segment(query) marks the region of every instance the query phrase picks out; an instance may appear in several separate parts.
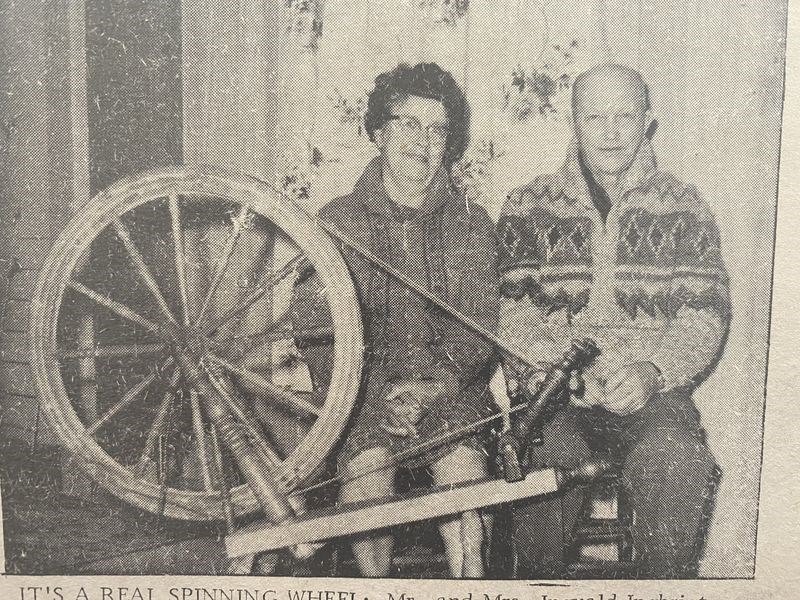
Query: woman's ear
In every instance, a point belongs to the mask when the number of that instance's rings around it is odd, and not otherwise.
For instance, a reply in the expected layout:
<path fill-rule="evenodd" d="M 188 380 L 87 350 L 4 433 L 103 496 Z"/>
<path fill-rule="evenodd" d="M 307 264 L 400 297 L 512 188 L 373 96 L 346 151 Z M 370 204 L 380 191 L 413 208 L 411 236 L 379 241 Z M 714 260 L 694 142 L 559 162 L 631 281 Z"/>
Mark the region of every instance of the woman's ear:
<path fill-rule="evenodd" d="M 384 127 L 380 127 L 382 128 L 375 129 L 373 133 L 374 139 L 374 144 L 379 150 L 384 148 L 386 144 L 386 132 Z"/>

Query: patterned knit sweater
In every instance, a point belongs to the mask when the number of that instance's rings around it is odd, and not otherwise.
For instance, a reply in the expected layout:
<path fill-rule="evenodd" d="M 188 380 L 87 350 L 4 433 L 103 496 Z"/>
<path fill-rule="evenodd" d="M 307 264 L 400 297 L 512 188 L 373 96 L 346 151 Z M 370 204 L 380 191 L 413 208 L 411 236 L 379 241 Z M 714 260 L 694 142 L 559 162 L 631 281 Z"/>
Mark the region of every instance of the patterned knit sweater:
<path fill-rule="evenodd" d="M 667 389 L 698 383 L 715 363 L 725 338 L 730 316 L 728 279 L 720 254 L 720 235 L 711 213 L 695 188 L 656 168 L 652 149 L 646 141 L 626 174 L 605 221 L 592 201 L 587 182 L 581 171 L 576 142 L 572 142 L 565 165 L 556 173 L 539 177 L 510 194 L 498 222 L 504 300 L 501 311 L 500 335 L 543 361 L 553 361 L 567 347 L 571 339 L 589 337 L 597 341 L 602 352 L 590 372 L 605 381 L 620 367 L 636 361 L 650 361 L 662 372 Z"/>

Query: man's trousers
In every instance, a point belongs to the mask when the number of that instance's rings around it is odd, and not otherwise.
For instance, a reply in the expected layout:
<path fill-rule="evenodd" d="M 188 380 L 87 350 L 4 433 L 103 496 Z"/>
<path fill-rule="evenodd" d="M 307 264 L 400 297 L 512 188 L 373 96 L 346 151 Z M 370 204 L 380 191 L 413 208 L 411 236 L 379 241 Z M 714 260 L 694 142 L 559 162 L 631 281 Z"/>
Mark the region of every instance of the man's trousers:
<path fill-rule="evenodd" d="M 543 445 L 531 449 L 532 466 L 557 466 L 573 467 L 594 454 L 610 454 L 621 467 L 622 483 L 627 490 L 635 516 L 632 532 L 637 561 L 640 566 L 639 578 L 679 578 L 695 576 L 702 526 L 710 505 L 716 469 L 715 461 L 706 445 L 698 413 L 688 391 L 677 390 L 655 396 L 638 412 L 628 416 L 620 416 L 599 408 L 587 410 L 569 406 L 559 413 L 543 431 Z M 512 506 L 512 532 L 516 558 L 516 576 L 520 578 L 564 576 L 565 547 L 569 542 L 583 498 L 583 489 L 578 488 L 548 498 L 522 501 Z"/>

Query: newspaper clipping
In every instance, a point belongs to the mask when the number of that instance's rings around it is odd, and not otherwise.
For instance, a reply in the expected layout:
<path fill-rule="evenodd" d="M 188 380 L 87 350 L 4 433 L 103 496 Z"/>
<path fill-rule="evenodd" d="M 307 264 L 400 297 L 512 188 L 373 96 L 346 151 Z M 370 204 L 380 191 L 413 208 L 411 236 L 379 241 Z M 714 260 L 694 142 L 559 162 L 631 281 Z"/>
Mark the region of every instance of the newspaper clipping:
<path fill-rule="evenodd" d="M 2 511 L 0 598 L 11 600 L 714 600 L 794 597 L 798 579 L 796 408 L 795 237 L 800 218 L 791 190 L 796 186 L 796 10 L 787 1 L 562 0 L 0 0 L 0 475 Z"/>

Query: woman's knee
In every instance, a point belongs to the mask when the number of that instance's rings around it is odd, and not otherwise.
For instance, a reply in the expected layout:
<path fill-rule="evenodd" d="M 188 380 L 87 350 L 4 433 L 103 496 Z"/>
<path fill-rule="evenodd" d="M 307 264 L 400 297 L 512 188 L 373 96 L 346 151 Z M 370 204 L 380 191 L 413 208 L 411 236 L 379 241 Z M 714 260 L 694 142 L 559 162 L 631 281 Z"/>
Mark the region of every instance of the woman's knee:
<path fill-rule="evenodd" d="M 364 451 L 358 454 L 346 464 L 344 470 L 348 480 L 341 485 L 340 499 L 347 502 L 386 496 L 394 492 L 396 470 L 395 466 L 377 468 L 386 462 L 391 456 L 390 452 L 387 448 L 376 447 Z"/>
<path fill-rule="evenodd" d="M 447 485 L 482 478 L 488 476 L 487 457 L 485 453 L 471 447 L 460 445 L 451 452 L 433 463 L 431 467 L 435 485 Z"/>

